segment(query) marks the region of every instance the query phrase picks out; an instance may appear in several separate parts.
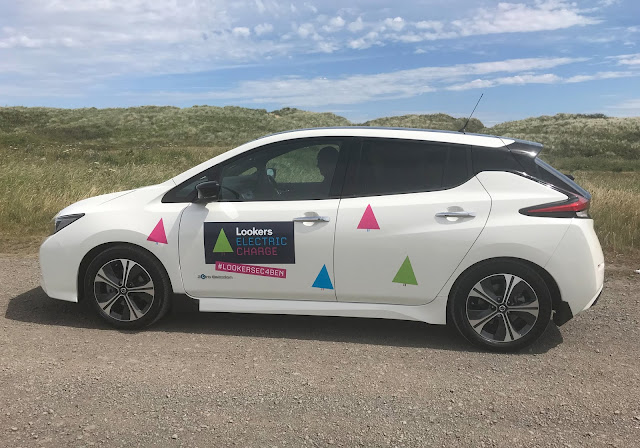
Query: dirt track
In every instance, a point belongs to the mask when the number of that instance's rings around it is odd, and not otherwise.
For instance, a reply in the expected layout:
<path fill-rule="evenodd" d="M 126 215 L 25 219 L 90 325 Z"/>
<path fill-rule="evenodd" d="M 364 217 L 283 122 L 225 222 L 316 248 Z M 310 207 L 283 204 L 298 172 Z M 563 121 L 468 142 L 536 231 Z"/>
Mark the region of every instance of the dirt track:
<path fill-rule="evenodd" d="M 598 305 L 558 330 L 553 324 L 534 348 L 519 354 L 503 355 L 478 352 L 446 328 L 409 322 L 357 319 L 175 313 L 148 331 L 137 333 L 116 331 L 107 327 L 85 307 L 48 299 L 38 286 L 38 266 L 36 257 L 0 256 L 0 401 L 0 446 L 202 446 L 512 446 L 640 446 L 640 276 L 632 271 L 640 266 L 613 266 L 608 270 L 604 293 Z"/>

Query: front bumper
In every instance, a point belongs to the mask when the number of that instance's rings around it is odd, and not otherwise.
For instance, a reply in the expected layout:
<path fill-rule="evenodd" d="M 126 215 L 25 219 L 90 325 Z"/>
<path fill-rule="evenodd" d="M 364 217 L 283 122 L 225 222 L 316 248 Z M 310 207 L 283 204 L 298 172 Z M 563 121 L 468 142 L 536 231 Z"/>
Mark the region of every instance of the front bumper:
<path fill-rule="evenodd" d="M 78 302 L 77 283 L 77 277 L 80 261 L 69 249 L 63 242 L 59 235 L 61 234 L 56 234 L 47 238 L 40 247 L 39 257 L 40 267 L 40 284 L 45 293 L 51 298 L 73 302 Z"/>

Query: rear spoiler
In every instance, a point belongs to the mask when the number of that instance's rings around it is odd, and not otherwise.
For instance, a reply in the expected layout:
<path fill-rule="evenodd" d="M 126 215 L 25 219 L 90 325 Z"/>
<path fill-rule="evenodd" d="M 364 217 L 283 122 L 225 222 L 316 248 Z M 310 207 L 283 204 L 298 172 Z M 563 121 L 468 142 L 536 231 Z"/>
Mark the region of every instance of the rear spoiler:
<path fill-rule="evenodd" d="M 531 159 L 535 159 L 543 149 L 543 145 L 539 143 L 523 140 L 515 140 L 514 142 L 508 145 L 505 144 L 505 148 L 514 154 L 518 155 L 522 155 L 530 157 Z"/>

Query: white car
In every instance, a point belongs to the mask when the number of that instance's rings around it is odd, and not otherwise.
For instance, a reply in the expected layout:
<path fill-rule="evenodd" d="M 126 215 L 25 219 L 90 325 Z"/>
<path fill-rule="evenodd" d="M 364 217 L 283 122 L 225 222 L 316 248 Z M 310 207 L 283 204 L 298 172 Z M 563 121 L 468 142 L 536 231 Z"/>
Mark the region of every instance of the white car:
<path fill-rule="evenodd" d="M 93 197 L 68 206 L 55 217 L 55 231 L 40 247 L 42 287 L 50 297 L 73 302 L 88 300 L 101 317 L 116 327 L 134 329 L 154 323 L 167 312 L 174 297 L 191 298 L 200 311 L 341 316 L 414 320 L 435 324 L 453 323 L 468 340 L 489 349 L 504 351 L 522 348 L 540 337 L 552 317 L 558 326 L 592 306 L 603 289 L 604 257 L 588 213 L 590 194 L 537 157 L 542 145 L 503 137 L 413 129 L 350 127 L 301 130 L 267 136 L 226 152 L 159 185 Z"/>

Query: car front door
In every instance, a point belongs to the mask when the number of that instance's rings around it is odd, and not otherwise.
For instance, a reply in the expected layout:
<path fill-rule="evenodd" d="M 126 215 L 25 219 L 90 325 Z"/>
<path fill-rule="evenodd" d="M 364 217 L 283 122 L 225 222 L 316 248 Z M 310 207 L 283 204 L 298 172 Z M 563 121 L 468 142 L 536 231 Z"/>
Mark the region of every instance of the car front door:
<path fill-rule="evenodd" d="M 339 207 L 335 243 L 335 270 L 337 297 L 339 301 L 419 305 L 433 300 L 461 261 L 483 229 L 489 214 L 491 202 L 489 195 L 471 172 L 469 164 L 469 148 L 465 146 L 405 140 L 371 139 L 364 140 L 352 159 L 348 169 L 344 195 Z"/>
<path fill-rule="evenodd" d="M 249 151 L 208 170 L 185 184 L 194 186 L 200 181 L 216 180 L 222 186 L 218 201 L 205 204 L 192 203 L 186 207 L 181 218 L 179 242 L 180 263 L 185 290 L 191 296 L 201 298 L 239 298 L 336 301 L 333 283 L 333 244 L 340 190 L 344 178 L 347 138 L 312 138 L 273 144 Z"/>

